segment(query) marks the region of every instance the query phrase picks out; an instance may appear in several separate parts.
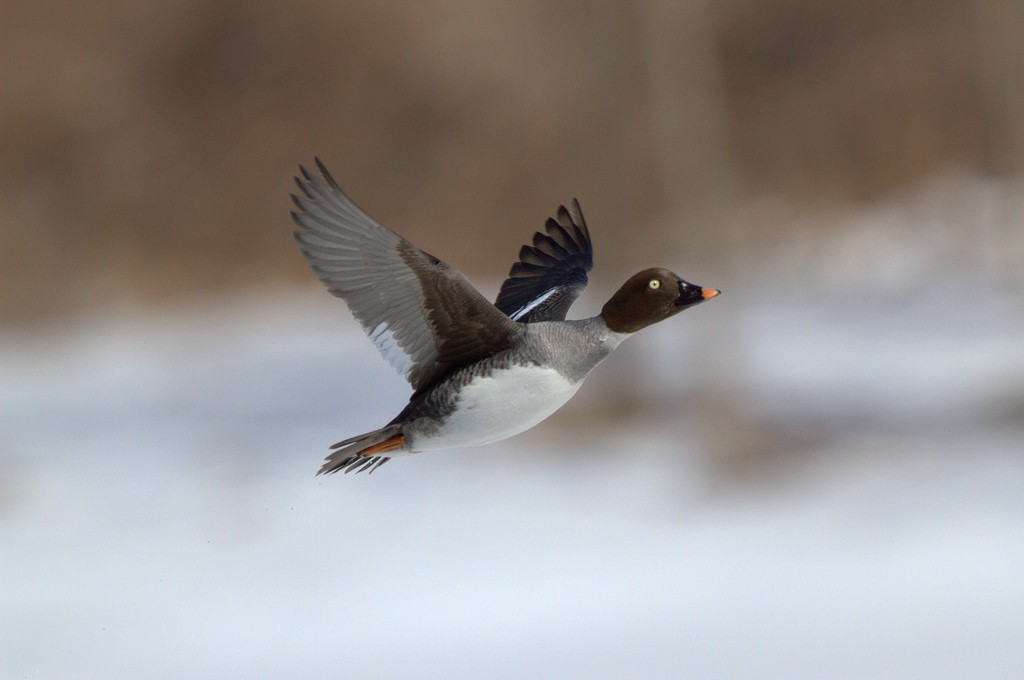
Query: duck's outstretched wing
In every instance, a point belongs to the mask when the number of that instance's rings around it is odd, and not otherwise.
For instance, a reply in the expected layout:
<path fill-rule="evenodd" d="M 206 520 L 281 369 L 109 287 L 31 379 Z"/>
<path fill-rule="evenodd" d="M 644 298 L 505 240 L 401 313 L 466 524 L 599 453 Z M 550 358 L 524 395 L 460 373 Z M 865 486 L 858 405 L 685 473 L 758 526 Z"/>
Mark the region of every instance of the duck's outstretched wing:
<path fill-rule="evenodd" d="M 323 179 L 315 177 L 302 167 L 296 181 L 302 196 L 291 196 L 297 208 L 291 217 L 299 228 L 294 235 L 306 262 L 331 293 L 343 299 L 381 353 L 417 390 L 427 386 L 454 368 L 477 361 L 509 347 L 523 329 L 489 302 L 454 268 L 415 247 L 408 241 L 374 221 L 345 195 L 318 158 L 315 163 Z"/>
<path fill-rule="evenodd" d="M 564 320 L 570 306 L 582 293 L 588 282 L 587 272 L 593 267 L 593 252 L 589 233 L 578 201 L 574 199 L 570 210 L 560 205 L 556 219 L 550 217 L 545 224 L 545 233 L 536 232 L 533 237 L 533 245 L 521 247 L 518 261 L 512 267 L 500 290 L 495 306 L 515 321 L 528 322 Z"/>

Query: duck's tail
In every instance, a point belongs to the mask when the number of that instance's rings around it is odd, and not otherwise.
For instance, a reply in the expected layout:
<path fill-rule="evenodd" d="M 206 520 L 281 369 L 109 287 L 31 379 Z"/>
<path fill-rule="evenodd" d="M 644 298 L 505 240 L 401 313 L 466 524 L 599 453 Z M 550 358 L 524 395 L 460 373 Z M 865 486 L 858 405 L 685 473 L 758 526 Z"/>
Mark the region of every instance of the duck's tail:
<path fill-rule="evenodd" d="M 327 457 L 317 474 L 331 474 L 342 470 L 346 473 L 367 471 L 369 474 L 389 460 L 390 456 L 379 455 L 386 452 L 404 450 L 406 442 L 401 425 L 392 424 L 375 431 L 344 440 L 329 447 L 334 451 Z"/>

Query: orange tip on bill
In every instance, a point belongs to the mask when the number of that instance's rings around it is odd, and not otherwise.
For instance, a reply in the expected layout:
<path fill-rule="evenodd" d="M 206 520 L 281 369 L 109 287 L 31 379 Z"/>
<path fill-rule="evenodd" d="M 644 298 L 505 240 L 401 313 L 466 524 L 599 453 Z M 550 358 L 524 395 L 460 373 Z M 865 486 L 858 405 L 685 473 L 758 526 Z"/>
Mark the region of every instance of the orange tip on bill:
<path fill-rule="evenodd" d="M 721 291 L 716 289 L 706 288 L 701 288 L 702 299 L 707 300 L 713 298 L 720 295 Z"/>

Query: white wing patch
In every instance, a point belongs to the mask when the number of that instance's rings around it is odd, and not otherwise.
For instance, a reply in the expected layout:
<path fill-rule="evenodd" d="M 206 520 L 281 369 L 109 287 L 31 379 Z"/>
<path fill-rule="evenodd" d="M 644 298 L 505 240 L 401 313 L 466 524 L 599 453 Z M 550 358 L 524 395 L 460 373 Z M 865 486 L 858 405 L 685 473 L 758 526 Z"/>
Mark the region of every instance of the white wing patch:
<path fill-rule="evenodd" d="M 551 297 L 559 289 L 556 287 L 547 291 L 514 312 L 510 317 L 512 320 L 517 321 Z"/>
<path fill-rule="evenodd" d="M 412 366 L 412 361 L 408 354 L 400 347 L 387 323 L 381 321 L 368 335 L 379 351 L 389 363 L 400 375 L 407 376 Z"/>

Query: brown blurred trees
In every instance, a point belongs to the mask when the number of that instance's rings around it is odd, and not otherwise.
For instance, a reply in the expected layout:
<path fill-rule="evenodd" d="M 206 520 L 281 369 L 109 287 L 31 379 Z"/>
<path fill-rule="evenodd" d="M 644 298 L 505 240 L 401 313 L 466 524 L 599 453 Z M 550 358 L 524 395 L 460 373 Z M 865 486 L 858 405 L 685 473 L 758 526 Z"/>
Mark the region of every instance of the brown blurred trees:
<path fill-rule="evenodd" d="M 764 193 L 799 201 L 858 202 L 951 165 L 1004 174 L 1021 172 L 1024 145 L 1021 36 L 1024 13 L 1014 2 L 978 1 L 789 0 L 674 3 L 666 0 L 602 5 L 580 2 L 469 3 L 269 2 L 70 3 L 47 0 L 6 6 L 0 33 L 0 313 L 9 319 L 93 305 L 124 295 L 152 297 L 306 276 L 288 240 L 287 195 L 295 165 L 319 154 L 367 211 L 468 272 L 502 273 L 521 243 L 559 203 L 578 195 L 601 236 L 603 275 L 611 280 L 648 262 L 651 246 L 670 243 L 666 219 L 691 234 L 686 247 L 706 257 L 729 245 L 714 238 L 714 212 Z M 651 238 L 639 252 L 630 236 L 640 229 Z"/>

